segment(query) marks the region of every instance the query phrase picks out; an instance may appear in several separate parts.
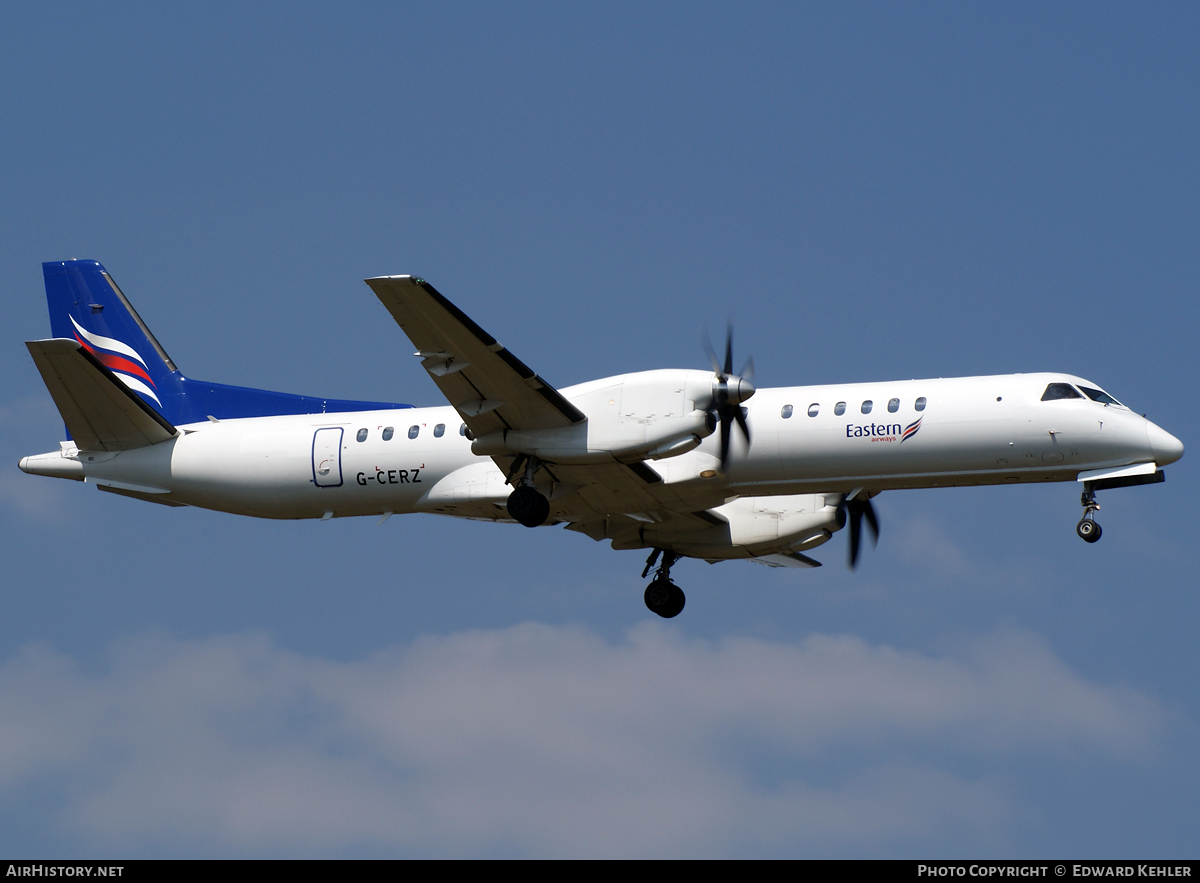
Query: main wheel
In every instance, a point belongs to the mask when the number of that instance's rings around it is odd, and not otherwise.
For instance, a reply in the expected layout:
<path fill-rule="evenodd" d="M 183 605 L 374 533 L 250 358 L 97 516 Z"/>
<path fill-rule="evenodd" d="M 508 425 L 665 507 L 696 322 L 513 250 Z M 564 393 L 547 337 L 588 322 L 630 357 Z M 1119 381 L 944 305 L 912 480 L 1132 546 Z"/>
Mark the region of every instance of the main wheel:
<path fill-rule="evenodd" d="M 507 510 L 511 517 L 526 527 L 538 527 L 547 520 L 549 513 L 549 501 L 533 487 L 528 485 L 524 485 L 513 490 L 507 501 Z"/>
<path fill-rule="evenodd" d="M 644 599 L 647 606 L 651 611 L 664 618 L 672 618 L 678 615 L 684 608 L 686 601 L 683 591 L 667 580 L 661 579 L 655 579 L 647 588 L 644 595 Z"/>
<path fill-rule="evenodd" d="M 1094 543 L 1098 541 L 1102 534 L 1102 529 L 1100 525 L 1093 520 L 1085 518 L 1078 523 L 1077 528 L 1077 534 L 1084 540 L 1089 543 Z"/>

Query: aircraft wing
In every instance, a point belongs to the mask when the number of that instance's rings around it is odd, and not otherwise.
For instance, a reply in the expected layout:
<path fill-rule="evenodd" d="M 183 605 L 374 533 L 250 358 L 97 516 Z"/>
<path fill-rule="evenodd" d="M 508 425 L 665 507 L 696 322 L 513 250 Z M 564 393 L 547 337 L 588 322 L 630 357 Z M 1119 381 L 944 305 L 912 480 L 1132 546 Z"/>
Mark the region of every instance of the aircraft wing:
<path fill-rule="evenodd" d="M 581 465 L 551 464 L 545 467 L 558 483 L 577 489 L 575 493 L 551 504 L 552 514 L 571 523 L 569 528 L 599 539 L 611 539 L 637 533 L 637 529 L 652 526 L 684 532 L 702 530 L 725 524 L 725 519 L 707 510 L 721 503 L 722 497 L 710 498 L 710 492 L 681 494 L 677 487 L 666 484 L 652 468 L 643 463 L 624 464 L 614 463 Z"/>
<path fill-rule="evenodd" d="M 416 347 L 422 363 L 444 395 L 476 436 L 502 429 L 530 430 L 566 427 L 586 420 L 585 415 L 424 280 L 409 275 L 365 279 Z M 725 523 L 706 509 L 724 502 L 720 494 L 708 500 L 713 491 L 706 488 L 702 498 L 686 498 L 645 463 L 622 464 L 614 462 L 584 465 L 546 464 L 544 468 L 556 484 L 574 491 L 567 497 L 551 502 L 553 517 L 569 522 L 573 528 L 592 536 L 635 533 L 641 525 L 668 523 L 681 530 L 698 530 Z M 513 461 L 512 455 L 492 457 L 503 472 Z"/>
<path fill-rule="evenodd" d="M 449 403 L 456 408 L 466 425 L 477 436 L 503 429 L 535 430 L 567 427 L 584 421 L 587 417 L 423 279 L 411 276 L 386 276 L 365 280 L 416 347 L 422 363 Z"/>

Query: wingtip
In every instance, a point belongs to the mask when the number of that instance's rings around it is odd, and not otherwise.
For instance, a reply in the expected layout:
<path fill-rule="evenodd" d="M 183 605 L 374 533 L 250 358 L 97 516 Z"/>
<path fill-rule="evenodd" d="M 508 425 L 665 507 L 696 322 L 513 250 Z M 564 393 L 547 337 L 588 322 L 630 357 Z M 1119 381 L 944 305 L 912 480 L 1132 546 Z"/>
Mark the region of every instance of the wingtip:
<path fill-rule="evenodd" d="M 402 281 L 407 280 L 411 281 L 415 284 L 421 284 L 424 280 L 410 274 L 402 274 L 400 275 L 384 275 L 364 278 L 364 282 L 369 285 L 374 282 Z"/>

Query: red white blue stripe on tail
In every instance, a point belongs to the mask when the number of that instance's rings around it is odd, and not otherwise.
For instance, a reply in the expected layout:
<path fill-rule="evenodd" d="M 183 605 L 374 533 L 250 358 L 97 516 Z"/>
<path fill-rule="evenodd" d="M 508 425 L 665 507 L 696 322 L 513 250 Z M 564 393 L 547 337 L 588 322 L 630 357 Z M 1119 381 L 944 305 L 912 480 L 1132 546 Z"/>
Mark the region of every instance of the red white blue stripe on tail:
<path fill-rule="evenodd" d="M 148 372 L 148 367 L 140 355 L 131 347 L 118 340 L 87 331 L 74 318 L 69 316 L 74 327 L 76 340 L 90 352 L 129 388 L 153 400 L 161 409 L 162 404 L 152 387 L 157 388 Z"/>

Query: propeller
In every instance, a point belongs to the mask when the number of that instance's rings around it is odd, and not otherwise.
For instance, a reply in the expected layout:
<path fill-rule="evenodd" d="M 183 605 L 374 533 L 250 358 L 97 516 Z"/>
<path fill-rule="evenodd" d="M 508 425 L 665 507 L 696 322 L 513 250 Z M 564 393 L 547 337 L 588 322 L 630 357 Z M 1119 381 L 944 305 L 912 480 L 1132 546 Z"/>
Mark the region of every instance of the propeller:
<path fill-rule="evenodd" d="M 865 517 L 873 539 L 873 545 L 877 543 L 879 535 L 879 522 L 869 498 L 858 499 L 859 494 L 855 492 L 845 497 L 839 506 L 838 519 L 841 524 L 849 523 L 850 532 L 849 553 L 849 566 L 851 570 L 855 569 L 860 545 L 863 518 Z"/>
<path fill-rule="evenodd" d="M 753 357 L 748 358 L 739 375 L 733 375 L 732 330 L 731 324 L 727 329 L 724 363 L 720 362 L 706 331 L 702 338 L 715 374 L 712 385 L 712 397 L 708 412 L 709 431 L 714 431 L 720 425 L 721 470 L 725 472 L 729 454 L 732 426 L 736 421 L 749 446 L 751 440 L 745 413 L 740 403 L 749 399 L 756 391 L 753 383 L 754 371 Z"/>

